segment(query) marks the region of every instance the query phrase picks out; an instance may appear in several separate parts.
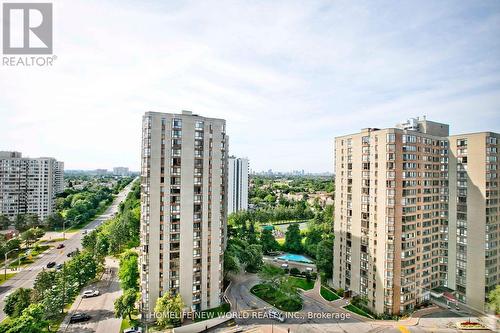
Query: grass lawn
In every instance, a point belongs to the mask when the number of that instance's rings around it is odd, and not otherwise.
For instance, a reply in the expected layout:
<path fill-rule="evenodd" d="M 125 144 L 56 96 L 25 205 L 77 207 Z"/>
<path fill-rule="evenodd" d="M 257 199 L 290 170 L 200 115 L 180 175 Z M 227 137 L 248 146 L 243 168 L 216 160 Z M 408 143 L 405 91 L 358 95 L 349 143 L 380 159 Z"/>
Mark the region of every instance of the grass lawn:
<path fill-rule="evenodd" d="M 297 298 L 293 299 L 287 296 L 276 290 L 270 286 L 265 284 L 258 284 L 251 288 L 251 293 L 256 296 L 268 303 L 283 311 L 288 312 L 292 312 L 299 311 L 302 307 L 302 299 L 297 294 Z"/>
<path fill-rule="evenodd" d="M 23 267 L 30 264 L 34 263 L 34 261 L 33 259 L 29 259 L 26 257 L 24 257 L 20 259 L 20 263 L 19 267 Z M 9 265 L 8 267 L 12 269 L 17 268 L 18 268 L 18 260 L 16 260 L 10 264 Z"/>
<path fill-rule="evenodd" d="M 344 308 L 357 314 L 371 319 L 375 319 L 372 316 L 363 310 L 359 308 L 352 304 L 348 304 L 350 305 L 344 306 Z"/>
<path fill-rule="evenodd" d="M 30 253 L 32 257 L 38 256 L 41 252 L 42 253 L 48 249 L 52 247 L 53 246 L 47 245 L 40 245 L 35 249 L 34 247 L 31 252 L 32 253 Z"/>
<path fill-rule="evenodd" d="M 139 326 L 138 317 L 138 315 L 132 315 L 132 321 L 129 320 L 128 315 L 126 318 L 122 319 L 120 330 L 119 332 L 121 332 L 125 329 L 127 328 Z"/>
<path fill-rule="evenodd" d="M 198 322 L 210 319 L 216 318 L 221 315 L 223 315 L 230 311 L 230 304 L 228 303 L 224 303 L 218 307 L 202 311 L 196 314 L 194 320 L 196 322 Z"/>
<path fill-rule="evenodd" d="M 58 238 L 47 240 L 42 240 L 43 243 L 48 243 L 61 242 L 67 239 L 60 237 L 62 238 Z"/>
<path fill-rule="evenodd" d="M 6 279 L 4 273 L 3 273 L 1 274 L 0 275 L 0 284 L 2 284 L 2 283 L 16 275 L 16 273 L 9 273 L 6 275 Z"/>
<path fill-rule="evenodd" d="M 328 301 L 332 301 L 342 298 L 329 289 L 323 286 L 321 286 L 321 288 L 320 293 L 323 298 Z"/>
<path fill-rule="evenodd" d="M 305 290 L 309 290 L 314 288 L 314 280 L 308 281 L 304 278 L 294 277 L 296 276 L 290 276 L 289 278 L 292 283 L 298 288 Z"/>

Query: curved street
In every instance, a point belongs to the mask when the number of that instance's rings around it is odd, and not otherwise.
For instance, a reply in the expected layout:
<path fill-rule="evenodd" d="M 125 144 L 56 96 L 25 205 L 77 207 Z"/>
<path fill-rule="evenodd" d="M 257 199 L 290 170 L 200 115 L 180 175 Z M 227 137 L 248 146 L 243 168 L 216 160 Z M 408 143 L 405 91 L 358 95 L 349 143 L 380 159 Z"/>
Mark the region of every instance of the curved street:
<path fill-rule="evenodd" d="M 266 326 L 281 328 L 281 331 L 302 333 L 311 332 L 332 332 L 355 333 L 363 332 L 378 333 L 398 333 L 449 332 L 460 332 L 452 325 L 459 320 L 464 320 L 465 314 L 436 307 L 422 310 L 417 313 L 411 318 L 399 321 L 376 321 L 356 315 L 342 308 L 347 303 L 343 299 L 331 302 L 324 300 L 319 293 L 320 284 L 317 280 L 314 289 L 300 293 L 303 300 L 303 309 L 295 313 L 283 323 L 261 316 L 272 306 L 250 293 L 250 289 L 260 281 L 256 274 L 243 273 L 235 277 L 225 293 L 230 302 L 232 310 L 239 314 L 234 319 L 236 323 L 241 329 L 252 331 L 260 329 L 264 331 Z M 479 332 L 487 332 L 486 329 Z"/>

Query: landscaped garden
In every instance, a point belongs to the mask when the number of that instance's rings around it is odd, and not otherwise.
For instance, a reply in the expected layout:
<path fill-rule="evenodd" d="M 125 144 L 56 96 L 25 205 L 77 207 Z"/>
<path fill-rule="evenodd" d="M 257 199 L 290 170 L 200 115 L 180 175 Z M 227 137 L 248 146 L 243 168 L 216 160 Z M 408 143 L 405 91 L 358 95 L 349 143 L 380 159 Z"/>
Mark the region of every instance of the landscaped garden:
<path fill-rule="evenodd" d="M 293 295 L 285 293 L 282 289 L 276 289 L 276 288 L 268 284 L 259 284 L 251 288 L 251 293 L 268 303 L 272 305 L 280 310 L 287 312 L 292 312 L 299 311 L 302 307 L 302 300 L 298 294 Z"/>
<path fill-rule="evenodd" d="M 341 297 L 334 292 L 328 288 L 324 286 L 321 286 L 320 293 L 323 298 L 328 301 L 334 301 L 340 299 Z"/>
<path fill-rule="evenodd" d="M 359 315 L 372 319 L 374 319 L 373 316 L 372 316 L 363 310 L 352 304 L 350 304 L 343 307 L 344 308 Z"/>
<path fill-rule="evenodd" d="M 305 278 L 290 276 L 289 278 L 290 282 L 295 286 L 293 287 L 299 288 L 303 290 L 309 290 L 314 288 L 314 281 L 310 279 L 308 280 Z"/>

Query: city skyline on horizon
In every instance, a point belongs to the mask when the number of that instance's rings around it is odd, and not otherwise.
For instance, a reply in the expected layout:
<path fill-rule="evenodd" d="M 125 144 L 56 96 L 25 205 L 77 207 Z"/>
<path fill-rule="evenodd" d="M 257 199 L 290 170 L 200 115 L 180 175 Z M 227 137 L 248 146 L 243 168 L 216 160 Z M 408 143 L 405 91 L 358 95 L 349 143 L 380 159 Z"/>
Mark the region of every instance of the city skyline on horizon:
<path fill-rule="evenodd" d="M 133 170 L 139 170 L 141 116 L 146 111 L 177 113 L 185 109 L 204 116 L 226 119 L 231 140 L 230 153 L 250 158 L 254 170 L 304 169 L 313 172 L 333 171 L 332 156 L 334 138 L 371 126 L 388 127 L 412 117 L 426 115 L 429 119 L 450 124 L 451 134 L 500 130 L 500 114 L 498 108 L 500 97 L 500 43 L 496 37 L 500 29 L 500 2 L 467 3 L 451 1 L 394 4 L 390 2 L 322 2 L 298 3 L 281 2 L 250 4 L 241 1 L 224 3 L 224 14 L 212 2 L 196 3 L 148 1 L 140 6 L 130 1 L 116 2 L 74 1 L 70 3 L 54 2 L 54 51 L 58 59 L 52 68 L 25 68 L 0 66 L 0 90 L 9 92 L 0 102 L 0 150 L 20 151 L 27 156 L 52 156 L 67 162 L 67 169 L 92 169 L 125 166 Z M 92 29 L 84 29 L 86 17 L 93 17 Z M 130 26 L 130 20 L 137 20 L 138 29 Z"/>

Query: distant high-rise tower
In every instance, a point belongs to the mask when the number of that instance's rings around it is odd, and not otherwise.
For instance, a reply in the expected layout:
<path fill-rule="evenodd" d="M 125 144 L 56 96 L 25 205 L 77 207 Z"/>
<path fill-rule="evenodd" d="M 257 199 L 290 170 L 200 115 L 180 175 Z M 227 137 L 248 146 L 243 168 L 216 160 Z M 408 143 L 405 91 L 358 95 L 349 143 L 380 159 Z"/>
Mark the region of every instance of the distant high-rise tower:
<path fill-rule="evenodd" d="M 147 112 L 143 115 L 141 166 L 141 251 L 140 258 L 141 292 L 142 296 L 141 311 L 148 318 L 152 318 L 157 299 L 167 292 L 174 295 L 180 294 L 185 304 L 195 311 L 209 309 L 219 305 L 222 297 L 223 277 L 223 257 L 226 241 L 227 203 L 227 162 L 228 140 L 225 120 L 202 117 L 183 110 L 182 114 Z"/>
<path fill-rule="evenodd" d="M 247 158 L 242 158 L 230 157 L 228 165 L 229 172 L 228 185 L 228 214 L 242 210 L 247 210 L 248 208 L 249 162 Z"/>
<path fill-rule="evenodd" d="M 54 212 L 56 195 L 64 190 L 64 163 L 49 157 L 31 158 L 22 156 L 21 152 L 8 152 L 2 151 L 0 154 L 0 213 L 12 220 L 18 215 L 23 214 L 37 214 L 40 220 L 44 220 Z"/>

